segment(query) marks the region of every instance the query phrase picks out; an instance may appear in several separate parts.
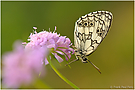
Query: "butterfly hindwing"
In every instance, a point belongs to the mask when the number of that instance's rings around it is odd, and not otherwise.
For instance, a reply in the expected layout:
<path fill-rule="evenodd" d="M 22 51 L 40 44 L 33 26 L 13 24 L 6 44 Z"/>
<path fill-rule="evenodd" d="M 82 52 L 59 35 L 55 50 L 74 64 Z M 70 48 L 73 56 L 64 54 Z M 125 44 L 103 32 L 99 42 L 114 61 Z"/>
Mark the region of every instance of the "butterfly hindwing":
<path fill-rule="evenodd" d="M 89 55 L 94 51 L 95 51 L 107 34 L 110 28 L 112 21 L 113 16 L 112 15 L 110 12 L 106 11 L 95 11 L 97 12 L 92 12 L 81 17 L 75 22 L 74 39 L 74 43 L 76 48 L 75 51 L 76 59 L 70 62 L 69 64 L 78 60 L 81 59 L 83 63 L 87 63 L 87 62 L 91 63 L 94 68 L 98 70 L 97 71 L 101 74 L 101 72 L 99 68 L 90 61 L 87 57 Z"/>
<path fill-rule="evenodd" d="M 95 51 L 99 44 L 100 44 L 107 34 L 110 28 L 112 20 L 112 14 L 110 12 L 106 11 L 98 11 L 94 12 L 87 14 L 86 15 L 81 17 L 82 18 L 79 18 L 75 24 L 74 36 L 74 40 L 75 46 L 79 52 L 81 50 L 83 55 L 87 55 L 86 56 L 90 54 L 94 51 Z"/>

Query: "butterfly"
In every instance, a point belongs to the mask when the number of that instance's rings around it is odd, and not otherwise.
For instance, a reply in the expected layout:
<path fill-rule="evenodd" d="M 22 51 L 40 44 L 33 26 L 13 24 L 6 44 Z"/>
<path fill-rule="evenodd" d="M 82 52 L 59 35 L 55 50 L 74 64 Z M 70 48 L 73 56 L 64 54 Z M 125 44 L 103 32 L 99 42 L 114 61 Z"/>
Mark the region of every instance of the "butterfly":
<path fill-rule="evenodd" d="M 113 17 L 112 13 L 107 11 L 95 11 L 97 12 L 92 12 L 88 14 L 84 15 L 86 16 L 82 16 L 75 22 L 74 39 L 74 44 L 76 49 L 75 50 L 76 59 L 70 62 L 69 64 L 80 59 L 83 63 L 87 63 L 90 62 L 94 67 L 95 68 L 97 69 L 99 73 L 101 73 L 100 69 L 89 60 L 88 60 L 87 56 L 91 55 L 97 48 L 103 40 L 107 34 L 111 26 Z"/>

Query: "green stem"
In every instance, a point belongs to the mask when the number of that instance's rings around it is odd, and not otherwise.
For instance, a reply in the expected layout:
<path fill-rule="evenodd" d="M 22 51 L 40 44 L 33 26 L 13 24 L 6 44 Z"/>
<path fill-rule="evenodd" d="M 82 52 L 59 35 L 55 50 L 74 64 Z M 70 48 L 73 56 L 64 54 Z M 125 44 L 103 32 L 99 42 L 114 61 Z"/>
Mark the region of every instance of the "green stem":
<path fill-rule="evenodd" d="M 47 58 L 49 63 L 52 68 L 61 79 L 62 79 L 68 84 L 72 87 L 76 89 L 80 89 L 78 87 L 71 82 L 60 73 L 54 66 L 49 58 Z"/>

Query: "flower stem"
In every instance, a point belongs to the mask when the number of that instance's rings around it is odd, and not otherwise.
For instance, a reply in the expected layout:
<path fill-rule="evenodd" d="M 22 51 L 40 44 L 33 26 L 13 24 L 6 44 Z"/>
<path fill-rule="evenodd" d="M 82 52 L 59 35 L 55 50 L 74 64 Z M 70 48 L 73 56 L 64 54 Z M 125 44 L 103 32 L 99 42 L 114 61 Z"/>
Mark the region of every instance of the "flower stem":
<path fill-rule="evenodd" d="M 68 84 L 72 87 L 76 89 L 80 89 L 66 78 L 55 68 L 50 59 L 49 57 L 48 60 L 48 61 L 53 70 L 57 73 L 56 74 Z"/>

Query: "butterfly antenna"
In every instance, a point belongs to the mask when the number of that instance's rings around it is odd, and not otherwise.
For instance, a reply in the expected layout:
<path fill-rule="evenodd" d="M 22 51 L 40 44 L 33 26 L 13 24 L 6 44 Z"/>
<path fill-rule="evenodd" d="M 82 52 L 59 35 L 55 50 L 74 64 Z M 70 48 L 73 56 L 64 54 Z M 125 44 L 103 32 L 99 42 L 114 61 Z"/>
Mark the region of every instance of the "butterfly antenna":
<path fill-rule="evenodd" d="M 101 73 L 100 69 L 89 60 L 88 60 L 93 66 L 96 70 L 97 68 L 97 70 L 101 75 Z"/>
<path fill-rule="evenodd" d="M 76 59 L 72 61 L 65 65 L 66 66 L 76 61 L 78 61 L 78 59 Z"/>

